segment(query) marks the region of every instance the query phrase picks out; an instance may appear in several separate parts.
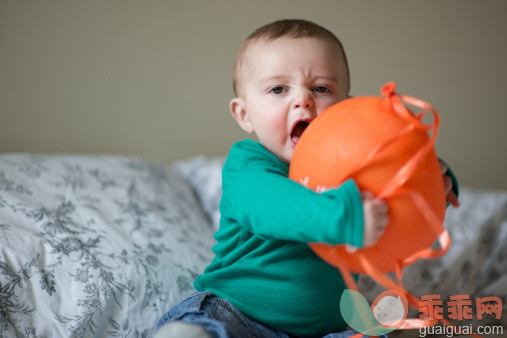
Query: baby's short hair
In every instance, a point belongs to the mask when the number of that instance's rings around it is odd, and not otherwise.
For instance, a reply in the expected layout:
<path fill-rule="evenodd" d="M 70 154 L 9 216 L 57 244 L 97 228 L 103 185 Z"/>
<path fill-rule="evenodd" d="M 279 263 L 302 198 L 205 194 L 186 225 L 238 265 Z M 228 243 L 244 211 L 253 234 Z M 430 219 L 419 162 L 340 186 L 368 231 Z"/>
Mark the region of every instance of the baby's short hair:
<path fill-rule="evenodd" d="M 342 53 L 345 66 L 347 82 L 349 78 L 349 69 L 344 49 L 342 44 L 338 38 L 333 33 L 321 26 L 309 21 L 300 19 L 283 19 L 267 24 L 259 28 L 249 35 L 243 43 L 238 51 L 234 65 L 233 80 L 233 88 L 234 92 L 238 97 L 238 87 L 240 68 L 243 63 L 246 52 L 248 48 L 253 42 L 261 40 L 272 41 L 282 37 L 295 38 L 313 37 L 328 40 L 336 43 L 339 47 Z"/>

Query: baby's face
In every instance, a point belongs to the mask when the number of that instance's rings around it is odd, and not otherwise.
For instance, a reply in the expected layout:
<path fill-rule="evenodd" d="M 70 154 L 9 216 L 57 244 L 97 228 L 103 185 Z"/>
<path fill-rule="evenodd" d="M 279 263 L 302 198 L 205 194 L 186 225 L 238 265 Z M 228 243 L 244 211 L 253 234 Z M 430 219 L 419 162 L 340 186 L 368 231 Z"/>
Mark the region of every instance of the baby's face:
<path fill-rule="evenodd" d="M 255 132 L 260 143 L 286 163 L 290 163 L 296 144 L 307 125 L 317 116 L 333 104 L 346 98 L 348 82 L 343 55 L 338 45 L 326 40 L 313 38 L 280 38 L 273 41 L 257 41 L 247 50 L 241 76 L 241 97 L 231 100 L 231 111 L 242 128 L 248 132 Z M 244 120 L 237 119 L 243 108 Z"/>

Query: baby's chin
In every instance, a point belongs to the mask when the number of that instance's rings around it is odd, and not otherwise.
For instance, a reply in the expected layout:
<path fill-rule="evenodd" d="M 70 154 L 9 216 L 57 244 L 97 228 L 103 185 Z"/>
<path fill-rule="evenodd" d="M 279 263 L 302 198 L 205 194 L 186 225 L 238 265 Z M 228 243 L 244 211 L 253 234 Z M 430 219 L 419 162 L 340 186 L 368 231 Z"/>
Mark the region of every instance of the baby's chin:
<path fill-rule="evenodd" d="M 271 151 L 277 158 L 286 164 L 289 165 L 293 155 L 293 149 L 285 149 L 281 152 L 277 152 Z"/>
<path fill-rule="evenodd" d="M 277 147 L 280 149 L 274 149 L 261 142 L 262 145 L 268 150 L 272 153 L 280 160 L 289 166 L 294 152 L 294 147 L 291 146 L 290 143 L 285 145 L 284 147 Z"/>
<path fill-rule="evenodd" d="M 284 154 L 280 156 L 278 156 L 280 160 L 282 160 L 285 164 L 290 165 L 290 163 L 292 159 L 294 151 L 294 150 L 291 146 L 291 148 L 286 150 Z"/>

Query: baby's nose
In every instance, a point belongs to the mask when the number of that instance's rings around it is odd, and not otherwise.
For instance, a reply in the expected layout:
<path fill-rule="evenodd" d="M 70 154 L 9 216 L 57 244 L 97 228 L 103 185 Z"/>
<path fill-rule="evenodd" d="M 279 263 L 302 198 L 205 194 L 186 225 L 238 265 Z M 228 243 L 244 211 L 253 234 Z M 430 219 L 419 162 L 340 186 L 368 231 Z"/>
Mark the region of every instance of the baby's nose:
<path fill-rule="evenodd" d="M 310 92 L 306 90 L 301 90 L 297 92 L 293 102 L 293 107 L 296 108 L 309 108 L 313 106 L 313 100 L 312 96 Z"/>

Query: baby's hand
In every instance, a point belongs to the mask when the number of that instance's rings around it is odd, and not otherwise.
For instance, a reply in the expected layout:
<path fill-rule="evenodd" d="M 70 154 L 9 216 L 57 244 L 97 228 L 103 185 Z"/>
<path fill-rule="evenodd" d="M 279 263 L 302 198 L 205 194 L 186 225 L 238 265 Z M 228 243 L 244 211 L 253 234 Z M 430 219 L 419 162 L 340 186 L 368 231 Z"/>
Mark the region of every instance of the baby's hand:
<path fill-rule="evenodd" d="M 375 198 L 373 194 L 369 192 L 362 192 L 361 195 L 363 204 L 364 226 L 364 230 L 363 247 L 371 246 L 375 244 L 383 233 L 389 222 L 388 211 L 388 206 L 383 200 Z"/>
<path fill-rule="evenodd" d="M 460 205 L 457 197 L 455 193 L 452 189 L 453 187 L 453 183 L 452 178 L 448 175 L 446 173 L 448 168 L 447 167 L 441 160 L 440 163 L 440 167 L 444 182 L 446 201 L 452 205 L 452 206 L 457 208 Z"/>

